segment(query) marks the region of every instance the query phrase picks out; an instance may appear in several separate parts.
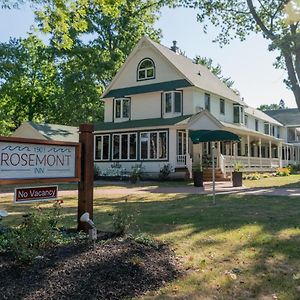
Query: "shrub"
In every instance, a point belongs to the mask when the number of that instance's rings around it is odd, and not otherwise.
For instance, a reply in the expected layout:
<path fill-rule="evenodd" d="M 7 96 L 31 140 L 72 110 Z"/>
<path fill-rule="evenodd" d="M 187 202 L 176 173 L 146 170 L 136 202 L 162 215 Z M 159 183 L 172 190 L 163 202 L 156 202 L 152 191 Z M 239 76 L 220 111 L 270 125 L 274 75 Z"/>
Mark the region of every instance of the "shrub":
<path fill-rule="evenodd" d="M 300 164 L 296 164 L 292 165 L 289 165 L 288 167 L 290 171 L 290 174 L 299 174 L 300 172 Z"/>
<path fill-rule="evenodd" d="M 276 171 L 276 176 L 289 176 L 290 174 L 290 169 L 287 167 L 283 168 L 278 168 Z"/>
<path fill-rule="evenodd" d="M 153 247 L 157 249 L 159 248 L 160 244 L 157 240 L 156 240 L 150 235 L 145 233 L 141 233 L 133 238 L 135 242 L 148 246 Z"/>
<path fill-rule="evenodd" d="M 265 178 L 269 178 L 271 176 L 267 173 L 265 173 L 261 175 L 263 176 L 261 177 Z"/>
<path fill-rule="evenodd" d="M 37 256 L 42 248 L 57 243 L 57 240 L 61 239 L 61 234 L 57 227 L 58 222 L 60 218 L 60 211 L 61 207 L 60 202 L 56 202 L 50 211 L 46 212 L 39 208 L 34 212 L 24 215 L 24 220 L 20 226 L 12 229 L 3 235 L 1 243 L 2 251 L 10 251 L 17 260 L 24 262 L 30 261 Z"/>
<path fill-rule="evenodd" d="M 121 235 L 121 236 L 126 234 L 131 226 L 134 222 L 134 218 L 137 214 L 137 211 L 132 208 L 128 203 L 126 199 L 125 201 L 126 202 L 119 207 L 118 207 L 116 211 L 113 216 L 113 224 L 114 230 L 117 235 Z"/>
<path fill-rule="evenodd" d="M 170 173 L 174 171 L 174 169 L 170 163 L 168 163 L 164 164 L 160 169 L 159 178 L 161 180 L 165 180 L 169 177 Z"/>
<path fill-rule="evenodd" d="M 134 183 L 138 182 L 136 181 L 141 179 L 142 171 L 143 173 L 144 169 L 142 166 L 142 162 L 141 164 L 137 164 L 133 166 L 132 165 L 132 169 L 130 175 L 130 180 L 133 184 Z"/>
<path fill-rule="evenodd" d="M 250 175 L 250 180 L 260 180 L 260 178 L 261 178 L 259 173 L 257 172 Z"/>

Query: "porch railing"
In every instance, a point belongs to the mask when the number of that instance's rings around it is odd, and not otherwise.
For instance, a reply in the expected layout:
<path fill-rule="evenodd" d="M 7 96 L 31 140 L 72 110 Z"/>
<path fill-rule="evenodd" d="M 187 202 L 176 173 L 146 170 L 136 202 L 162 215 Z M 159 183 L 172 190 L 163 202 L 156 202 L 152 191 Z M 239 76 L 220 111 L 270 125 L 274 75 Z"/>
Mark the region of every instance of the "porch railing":
<path fill-rule="evenodd" d="M 187 155 L 177 155 L 176 164 L 177 167 L 185 167 L 187 164 Z"/>
<path fill-rule="evenodd" d="M 243 170 L 246 171 L 272 171 L 280 166 L 280 162 L 279 158 L 269 158 L 249 157 L 239 156 L 235 157 L 231 156 L 224 156 L 224 162 L 226 170 L 227 171 L 233 171 L 235 163 L 238 162 L 242 164 L 243 166 Z"/>
<path fill-rule="evenodd" d="M 187 155 L 177 155 L 176 160 L 176 167 L 186 167 L 188 169 L 190 178 L 192 178 L 192 159 L 189 154 L 185 154 Z"/>

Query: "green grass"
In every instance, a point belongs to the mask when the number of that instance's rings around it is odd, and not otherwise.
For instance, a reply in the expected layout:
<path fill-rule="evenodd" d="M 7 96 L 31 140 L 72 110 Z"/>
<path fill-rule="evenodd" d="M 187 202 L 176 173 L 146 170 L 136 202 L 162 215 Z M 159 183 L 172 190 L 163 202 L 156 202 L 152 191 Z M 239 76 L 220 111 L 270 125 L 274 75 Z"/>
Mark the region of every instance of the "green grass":
<path fill-rule="evenodd" d="M 300 298 L 296 288 L 300 283 L 300 279 L 293 279 L 293 275 L 300 273 L 300 199 L 284 197 L 221 195 L 217 196 L 217 205 L 212 207 L 212 197 L 203 195 L 199 196 L 156 194 L 148 194 L 127 197 L 128 203 L 136 214 L 136 221 L 131 230 L 135 232 L 146 232 L 161 240 L 168 242 L 175 250 L 182 263 L 187 270 L 186 275 L 163 288 L 158 292 L 149 293 L 144 299 L 169 299 L 175 297 L 182 299 L 272 299 L 272 294 L 276 294 L 278 299 L 291 300 Z M 110 199 L 101 197 L 94 200 L 94 220 L 100 230 L 112 230 L 112 214 L 116 209 L 124 204 L 125 197 Z M 32 208 L 31 204 L 13 205 L 11 197 L 0 198 L 0 208 L 9 210 L 10 215 L 2 223 L 12 225 L 20 222 L 22 213 Z M 76 227 L 76 207 L 77 199 L 73 197 L 65 197 L 63 205 L 63 225 Z M 43 204 L 42 207 L 48 208 L 52 204 Z M 238 273 L 233 276 L 232 272 Z"/>
<path fill-rule="evenodd" d="M 259 180 L 244 180 L 243 183 L 246 187 L 251 187 L 249 188 L 258 187 L 263 187 L 284 188 L 300 188 L 300 174 L 296 174 L 298 175 L 294 175 L 279 177 L 274 177 L 262 178 Z"/>

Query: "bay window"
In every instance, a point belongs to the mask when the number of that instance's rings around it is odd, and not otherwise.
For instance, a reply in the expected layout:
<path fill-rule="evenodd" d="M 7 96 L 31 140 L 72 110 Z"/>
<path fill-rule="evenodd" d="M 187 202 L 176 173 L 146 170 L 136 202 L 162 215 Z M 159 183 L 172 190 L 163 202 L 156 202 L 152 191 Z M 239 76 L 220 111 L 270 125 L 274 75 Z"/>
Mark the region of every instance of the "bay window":
<path fill-rule="evenodd" d="M 95 136 L 95 160 L 109 160 L 110 139 L 110 136 L 108 135 L 98 135 L 100 136 Z"/>
<path fill-rule="evenodd" d="M 145 159 L 150 160 L 160 160 L 167 159 L 167 132 L 165 131 L 154 131 L 152 132 L 144 132 L 140 133 L 140 156 L 143 161 Z"/>

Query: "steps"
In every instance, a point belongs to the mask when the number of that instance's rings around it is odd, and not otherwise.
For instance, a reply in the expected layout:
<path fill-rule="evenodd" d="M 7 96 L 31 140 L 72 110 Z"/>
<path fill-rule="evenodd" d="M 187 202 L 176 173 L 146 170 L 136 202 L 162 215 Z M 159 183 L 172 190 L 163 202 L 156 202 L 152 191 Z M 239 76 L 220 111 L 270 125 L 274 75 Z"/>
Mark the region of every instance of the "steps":
<path fill-rule="evenodd" d="M 225 177 L 220 168 L 216 168 L 215 171 L 215 181 L 230 181 L 230 178 Z M 212 181 L 212 168 L 208 168 L 203 170 L 203 181 Z"/>

